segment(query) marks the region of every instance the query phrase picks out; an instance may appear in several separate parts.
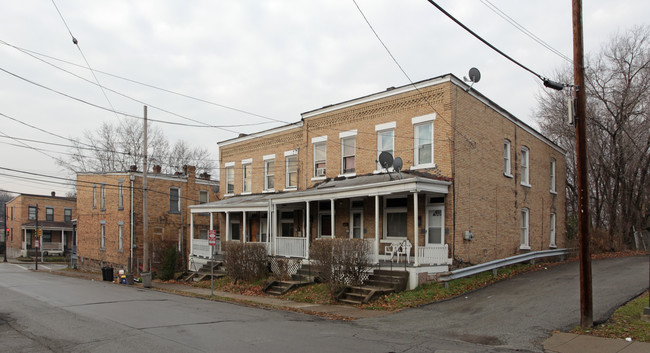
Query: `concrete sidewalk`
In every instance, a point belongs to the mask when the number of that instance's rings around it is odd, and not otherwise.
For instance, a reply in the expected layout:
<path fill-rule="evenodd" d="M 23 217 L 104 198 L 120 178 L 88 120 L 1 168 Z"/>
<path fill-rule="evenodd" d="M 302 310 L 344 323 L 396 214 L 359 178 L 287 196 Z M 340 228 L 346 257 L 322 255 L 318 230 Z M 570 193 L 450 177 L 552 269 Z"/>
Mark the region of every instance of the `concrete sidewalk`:
<path fill-rule="evenodd" d="M 557 332 L 543 342 L 544 352 L 551 353 L 577 353 L 581 352 L 600 353 L 650 353 L 650 343 L 638 342 L 631 342 L 621 339 L 604 338 L 586 335 L 581 335 L 570 333 Z"/>

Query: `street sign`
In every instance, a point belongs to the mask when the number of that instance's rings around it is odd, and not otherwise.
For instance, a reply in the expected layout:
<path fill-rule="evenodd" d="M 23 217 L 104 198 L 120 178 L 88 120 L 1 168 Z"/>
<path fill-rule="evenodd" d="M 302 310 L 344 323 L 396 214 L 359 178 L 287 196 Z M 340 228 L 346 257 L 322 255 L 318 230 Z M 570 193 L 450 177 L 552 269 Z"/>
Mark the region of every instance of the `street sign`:
<path fill-rule="evenodd" d="M 39 241 L 37 238 L 35 241 L 35 247 L 37 248 L 41 247 L 39 245 Z"/>
<path fill-rule="evenodd" d="M 209 246 L 216 246 L 216 230 L 208 230 L 208 242 Z"/>

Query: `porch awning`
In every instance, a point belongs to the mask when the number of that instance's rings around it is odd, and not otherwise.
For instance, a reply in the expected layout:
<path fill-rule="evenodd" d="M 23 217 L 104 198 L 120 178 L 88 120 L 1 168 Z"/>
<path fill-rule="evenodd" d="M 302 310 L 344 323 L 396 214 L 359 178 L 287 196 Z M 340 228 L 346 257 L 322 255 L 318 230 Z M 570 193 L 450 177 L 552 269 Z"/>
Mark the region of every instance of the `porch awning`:
<path fill-rule="evenodd" d="M 267 211 L 269 206 L 269 199 L 273 194 L 269 193 L 267 194 L 259 194 L 234 196 L 227 199 L 196 205 L 189 206 L 191 213 L 222 212 L 260 211 Z"/>
<path fill-rule="evenodd" d="M 38 223 L 38 228 L 45 230 L 59 230 L 63 229 L 65 231 L 72 231 L 73 229 L 72 222 L 48 221 L 44 221 L 40 220 Z M 27 229 L 35 229 L 36 225 L 36 221 L 30 221 L 22 224 L 21 228 L 24 230 Z"/>

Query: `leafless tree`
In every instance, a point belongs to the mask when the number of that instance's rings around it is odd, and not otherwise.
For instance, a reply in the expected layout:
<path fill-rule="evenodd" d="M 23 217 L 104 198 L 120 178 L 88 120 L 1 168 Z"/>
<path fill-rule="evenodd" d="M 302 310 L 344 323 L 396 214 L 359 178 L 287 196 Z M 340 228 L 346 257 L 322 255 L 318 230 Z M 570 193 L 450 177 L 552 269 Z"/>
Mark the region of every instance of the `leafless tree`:
<path fill-rule="evenodd" d="M 650 200 L 650 178 L 648 174 L 650 167 L 650 121 L 649 117 L 650 99 L 650 26 L 636 26 L 622 34 L 616 34 L 595 54 L 588 56 L 586 60 L 587 128 L 588 143 L 590 208 L 592 225 L 596 230 L 607 234 L 607 241 L 602 247 L 609 249 L 617 249 L 633 243 L 632 228 L 640 229 L 647 226 Z M 576 214 L 575 156 L 575 132 L 573 127 L 566 124 L 568 93 L 566 89 L 560 92 L 544 91 L 539 95 L 536 116 L 543 132 L 567 150 L 567 193 L 569 214 Z M 560 71 L 557 76 L 565 82 L 573 82 L 570 67 Z"/>

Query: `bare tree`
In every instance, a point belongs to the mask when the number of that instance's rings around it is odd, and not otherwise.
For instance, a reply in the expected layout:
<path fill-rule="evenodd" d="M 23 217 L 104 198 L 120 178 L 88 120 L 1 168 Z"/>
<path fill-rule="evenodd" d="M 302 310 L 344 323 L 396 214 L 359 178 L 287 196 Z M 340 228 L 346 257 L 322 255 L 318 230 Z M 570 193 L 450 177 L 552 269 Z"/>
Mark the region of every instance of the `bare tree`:
<path fill-rule="evenodd" d="M 650 120 L 648 116 L 650 107 L 650 26 L 637 26 L 622 34 L 617 34 L 596 53 L 587 58 L 586 78 L 589 175 L 591 221 L 596 230 L 607 233 L 607 242 L 601 246 L 608 249 L 617 249 L 633 243 L 632 227 L 639 229 L 647 226 L 650 183 Z M 575 156 L 575 130 L 566 124 L 568 91 L 561 92 L 544 91 L 539 95 L 536 116 L 543 132 L 567 150 L 567 192 L 569 213 L 576 213 Z M 556 75 L 564 82 L 573 82 L 569 67 Z"/>

